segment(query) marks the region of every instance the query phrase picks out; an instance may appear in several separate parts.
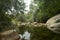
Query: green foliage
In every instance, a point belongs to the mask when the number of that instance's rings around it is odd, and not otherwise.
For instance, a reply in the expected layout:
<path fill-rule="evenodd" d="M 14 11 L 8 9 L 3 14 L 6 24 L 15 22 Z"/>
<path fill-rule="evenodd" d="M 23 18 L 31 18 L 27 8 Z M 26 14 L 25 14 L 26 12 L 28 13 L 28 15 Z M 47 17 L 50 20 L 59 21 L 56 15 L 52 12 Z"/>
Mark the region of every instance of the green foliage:
<path fill-rule="evenodd" d="M 26 22 L 26 18 L 24 14 L 20 13 L 22 14 L 18 14 L 15 19 L 18 21 L 25 22 Z"/>
<path fill-rule="evenodd" d="M 13 0 L 0 0 L 0 13 L 2 12 L 6 12 L 9 8 L 9 11 L 12 6 L 12 4 Z"/>
<path fill-rule="evenodd" d="M 18 14 L 19 12 L 24 14 L 25 9 L 24 11 L 25 8 L 25 4 L 23 0 L 15 0 L 13 5 L 15 9 L 17 12 Z"/>
<path fill-rule="evenodd" d="M 40 13 L 37 13 L 34 17 L 34 21 L 39 22 L 37 23 L 43 22 L 43 23 L 47 21 L 47 19 L 48 19 L 53 16 L 51 14 L 39 12 Z"/>
<path fill-rule="evenodd" d="M 32 13 L 28 13 L 26 16 L 26 21 L 29 22 L 33 22 L 34 20 L 34 14 Z"/>
<path fill-rule="evenodd" d="M 36 12 L 35 10 L 35 14 L 34 18 L 35 16 L 34 20 L 38 22 L 46 22 L 47 20 L 48 19 L 53 16 L 59 13 L 58 11 L 60 11 L 60 7 L 59 3 L 60 5 L 60 0 L 35 0 L 35 3 L 38 5 L 39 9 L 38 8 Z"/>
<path fill-rule="evenodd" d="M 11 9 L 13 0 L 0 0 L 0 32 L 4 31 L 9 29 L 11 25 L 11 18 L 6 14 L 4 13 L 7 12 L 8 8 L 10 10 Z"/>
<path fill-rule="evenodd" d="M 17 26 L 15 24 L 15 26 L 11 23 L 12 19 L 16 19 L 15 20 L 17 19 L 19 21 L 25 21 L 24 11 L 25 5 L 24 6 L 24 1 L 20 0 L 0 0 L 0 32 L 3 31 L 10 29 L 14 29 L 13 28 Z M 17 15 L 20 11 L 21 15 L 19 15 L 21 16 Z M 13 7 L 14 7 L 14 10 L 10 9 Z M 11 15 L 9 15 L 9 10 L 11 13 Z M 7 15 L 6 13 L 7 11 Z M 23 18 L 23 16 L 24 16 L 24 17 Z"/>
<path fill-rule="evenodd" d="M 3 14 L 0 14 L 0 32 L 5 30 L 9 28 L 11 24 L 11 18 L 10 18 L 5 14 L 1 13 Z"/>

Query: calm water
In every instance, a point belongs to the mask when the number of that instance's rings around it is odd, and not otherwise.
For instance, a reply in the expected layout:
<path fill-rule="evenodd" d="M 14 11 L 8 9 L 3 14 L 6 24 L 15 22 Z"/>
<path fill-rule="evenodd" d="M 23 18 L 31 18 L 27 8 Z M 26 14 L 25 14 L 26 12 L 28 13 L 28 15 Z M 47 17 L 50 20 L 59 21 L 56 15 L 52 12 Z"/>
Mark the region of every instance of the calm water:
<path fill-rule="evenodd" d="M 27 40 L 30 40 L 31 33 L 30 33 L 27 31 L 26 30 L 22 36 L 22 34 L 18 35 L 20 36 L 20 40 L 24 39 L 23 38 Z"/>

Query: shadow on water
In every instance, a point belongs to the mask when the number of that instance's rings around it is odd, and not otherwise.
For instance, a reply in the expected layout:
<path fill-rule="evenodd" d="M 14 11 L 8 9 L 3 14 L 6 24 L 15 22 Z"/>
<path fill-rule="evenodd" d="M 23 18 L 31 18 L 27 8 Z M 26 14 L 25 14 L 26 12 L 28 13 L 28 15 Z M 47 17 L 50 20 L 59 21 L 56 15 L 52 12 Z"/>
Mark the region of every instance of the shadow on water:
<path fill-rule="evenodd" d="M 60 34 L 57 34 L 49 30 L 44 26 L 39 27 L 27 26 L 23 26 L 19 27 L 19 34 L 24 34 L 27 29 L 30 34 L 31 32 L 30 40 L 60 40 Z"/>
<path fill-rule="evenodd" d="M 22 39 L 26 40 L 30 40 L 31 33 L 27 32 L 29 31 L 27 30 L 23 33 L 25 34 L 19 34 L 20 38 L 20 40 L 24 40 Z"/>

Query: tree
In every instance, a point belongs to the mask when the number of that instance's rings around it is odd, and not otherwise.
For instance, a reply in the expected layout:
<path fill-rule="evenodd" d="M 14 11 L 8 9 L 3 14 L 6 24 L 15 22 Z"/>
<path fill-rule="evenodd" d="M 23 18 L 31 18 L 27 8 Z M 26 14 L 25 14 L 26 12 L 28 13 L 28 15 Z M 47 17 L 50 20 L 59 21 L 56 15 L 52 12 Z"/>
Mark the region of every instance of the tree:
<path fill-rule="evenodd" d="M 21 0 L 0 0 L 0 31 L 4 31 L 9 29 L 10 27 L 12 29 L 11 25 L 13 24 L 11 22 L 13 18 L 16 18 L 18 13 L 24 13 L 24 2 Z M 12 7 L 14 7 L 13 11 L 12 8 Z M 11 12 L 11 14 L 8 13 Z M 22 10 L 23 10 L 23 11 L 22 12 Z"/>
<path fill-rule="evenodd" d="M 34 14 L 34 18 L 35 16 L 34 20 L 38 22 L 45 22 L 51 17 L 57 14 L 58 14 L 58 10 L 60 10 L 60 6 L 59 3 L 60 5 L 60 0 L 34 0 L 34 1 L 38 6 L 39 9 L 36 9 L 35 13 Z"/>

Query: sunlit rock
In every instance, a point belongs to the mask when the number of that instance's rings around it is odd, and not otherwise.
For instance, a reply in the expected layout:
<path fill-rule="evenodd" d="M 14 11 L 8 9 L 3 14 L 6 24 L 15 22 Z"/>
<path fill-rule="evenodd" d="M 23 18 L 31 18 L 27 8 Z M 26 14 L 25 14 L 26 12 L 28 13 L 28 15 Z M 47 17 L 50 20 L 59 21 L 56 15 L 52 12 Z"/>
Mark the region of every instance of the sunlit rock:
<path fill-rule="evenodd" d="M 56 33 L 60 33 L 60 14 L 57 15 L 49 19 L 46 24 L 47 24 L 47 28 L 52 31 Z"/>
<path fill-rule="evenodd" d="M 21 25 L 26 25 L 26 23 L 21 23 Z"/>
<path fill-rule="evenodd" d="M 60 23 L 60 14 L 57 15 L 52 17 L 53 18 L 47 19 L 49 20 L 45 23 L 48 24 L 48 26 L 55 23 Z"/>
<path fill-rule="evenodd" d="M 19 37 L 18 33 L 14 30 L 9 30 L 7 31 L 1 32 L 0 35 L 0 40 L 18 40 L 19 38 Z"/>

